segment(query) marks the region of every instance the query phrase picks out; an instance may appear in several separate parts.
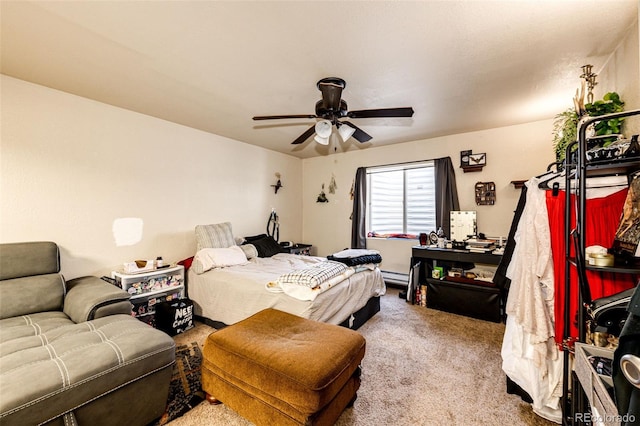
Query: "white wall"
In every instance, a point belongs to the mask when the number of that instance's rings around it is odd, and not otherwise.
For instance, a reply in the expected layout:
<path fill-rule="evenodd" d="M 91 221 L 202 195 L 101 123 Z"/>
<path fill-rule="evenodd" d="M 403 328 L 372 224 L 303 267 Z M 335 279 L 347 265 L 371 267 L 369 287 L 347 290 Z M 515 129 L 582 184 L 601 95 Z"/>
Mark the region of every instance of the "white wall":
<path fill-rule="evenodd" d="M 627 36 L 620 44 L 616 50 L 611 56 L 605 67 L 600 73 L 597 78 L 598 84 L 594 89 L 594 99 L 601 99 L 605 93 L 613 91 L 617 92 L 625 103 L 625 110 L 640 109 L 640 54 L 639 31 L 638 20 L 633 25 L 627 32 Z M 640 133 L 640 118 L 636 118 L 626 119 L 623 129 L 625 137 Z"/>
<path fill-rule="evenodd" d="M 450 156 L 456 171 L 456 178 L 461 210 L 476 210 L 478 217 L 478 230 L 489 236 L 507 236 L 520 192 L 510 182 L 514 180 L 523 180 L 544 172 L 548 164 L 555 160 L 551 143 L 552 119 L 533 123 L 448 136 L 326 156 L 303 160 L 303 224 L 303 241 L 316 245 L 319 255 L 325 255 L 350 246 L 352 202 L 349 193 L 357 167 L 372 166 Z M 382 251 L 383 269 L 398 272 L 408 272 L 412 244 L 416 245 L 416 240 L 398 241 L 369 239 L 368 246 Z M 476 153 L 487 153 L 487 163 L 482 172 L 464 173 L 460 167 L 460 151 L 469 149 Z M 485 182 L 492 181 L 496 183 L 497 200 L 494 206 L 476 206 L 475 201 L 474 184 L 480 181 Z M 327 194 L 330 203 L 315 203 L 323 182 L 327 186 L 333 173 L 339 186 L 335 195 Z"/>
<path fill-rule="evenodd" d="M 68 279 L 86 274 L 105 275 L 123 262 L 161 256 L 167 261 L 176 261 L 195 254 L 194 225 L 232 221 L 235 236 L 264 233 L 271 208 L 276 208 L 281 218 L 281 240 L 300 240 L 302 235 L 301 200 L 302 162 L 296 158 L 43 87 L 1 75 L 1 104 L 2 120 L 0 151 L 0 242 L 51 240 L 61 245 L 62 271 Z M 133 246 L 116 246 L 112 228 L 115 219 L 131 217 L 143 219 L 143 239 Z M 275 172 L 281 172 L 284 187 L 275 195 L 271 185 L 276 182 Z"/>

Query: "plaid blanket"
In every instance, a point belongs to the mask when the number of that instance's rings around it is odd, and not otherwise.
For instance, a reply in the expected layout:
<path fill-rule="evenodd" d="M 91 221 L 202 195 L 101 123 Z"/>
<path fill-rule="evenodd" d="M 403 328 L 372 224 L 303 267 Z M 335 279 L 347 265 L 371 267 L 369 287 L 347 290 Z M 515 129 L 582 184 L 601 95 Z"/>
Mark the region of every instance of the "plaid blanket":
<path fill-rule="evenodd" d="M 327 261 L 325 262 L 321 262 L 308 268 L 295 270 L 280 276 L 277 281 L 280 284 L 294 284 L 304 286 L 311 288 L 315 288 L 319 286 L 323 283 L 345 272 L 348 268 L 345 264 L 333 261 Z"/>

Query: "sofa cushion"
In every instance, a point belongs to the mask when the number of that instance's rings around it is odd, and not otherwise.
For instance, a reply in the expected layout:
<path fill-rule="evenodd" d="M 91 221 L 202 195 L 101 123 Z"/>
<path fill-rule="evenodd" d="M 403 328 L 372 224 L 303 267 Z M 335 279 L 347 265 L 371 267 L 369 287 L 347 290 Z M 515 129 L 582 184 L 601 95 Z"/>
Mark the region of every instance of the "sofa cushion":
<path fill-rule="evenodd" d="M 58 246 L 52 242 L 25 242 L 23 243 L 7 243 L 0 245 L 0 280 L 4 280 L 29 276 L 57 273 L 60 271 L 60 266 Z"/>
<path fill-rule="evenodd" d="M 63 302 L 65 294 L 65 283 L 63 277 L 57 273 L 48 274 L 10 279 L 0 281 L 0 299 L 2 302 L 0 305 L 0 319 L 8 318 L 37 312 L 52 311 L 61 311 L 63 308 Z"/>
<path fill-rule="evenodd" d="M 0 424 L 38 424 L 50 420 L 119 388 L 171 365 L 174 360 L 175 343 L 171 337 L 127 315 L 115 315 L 77 324 L 73 323 L 63 312 L 45 312 L 0 320 Z"/>

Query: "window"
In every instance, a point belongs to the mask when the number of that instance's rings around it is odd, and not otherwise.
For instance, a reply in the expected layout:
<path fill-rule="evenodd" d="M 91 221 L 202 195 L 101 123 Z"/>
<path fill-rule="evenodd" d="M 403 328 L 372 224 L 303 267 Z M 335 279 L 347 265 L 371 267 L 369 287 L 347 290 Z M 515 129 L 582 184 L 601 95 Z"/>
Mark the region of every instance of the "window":
<path fill-rule="evenodd" d="M 433 160 L 419 163 L 408 163 L 403 165 L 375 167 L 367 169 L 368 206 L 367 211 L 367 231 L 379 234 L 418 234 L 422 232 L 428 232 L 436 229 L 435 181 L 434 164 Z"/>

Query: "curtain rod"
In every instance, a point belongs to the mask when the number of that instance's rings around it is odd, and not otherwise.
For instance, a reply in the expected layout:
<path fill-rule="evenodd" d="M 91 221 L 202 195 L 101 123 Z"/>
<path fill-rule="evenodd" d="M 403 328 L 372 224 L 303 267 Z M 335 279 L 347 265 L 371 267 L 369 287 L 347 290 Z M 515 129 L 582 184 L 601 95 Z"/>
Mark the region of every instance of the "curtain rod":
<path fill-rule="evenodd" d="M 406 162 L 401 162 L 388 164 L 372 166 L 361 166 L 367 169 L 383 168 L 404 165 L 421 163 L 429 161 L 433 161 L 441 159 L 449 158 L 450 160 L 450 155 L 445 157 L 436 158 L 430 159 L 418 160 Z"/>

